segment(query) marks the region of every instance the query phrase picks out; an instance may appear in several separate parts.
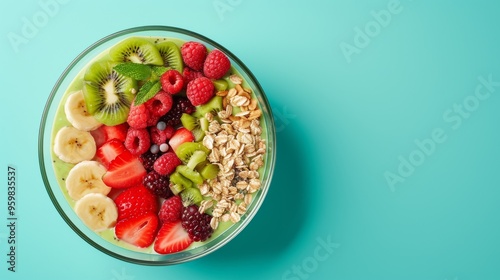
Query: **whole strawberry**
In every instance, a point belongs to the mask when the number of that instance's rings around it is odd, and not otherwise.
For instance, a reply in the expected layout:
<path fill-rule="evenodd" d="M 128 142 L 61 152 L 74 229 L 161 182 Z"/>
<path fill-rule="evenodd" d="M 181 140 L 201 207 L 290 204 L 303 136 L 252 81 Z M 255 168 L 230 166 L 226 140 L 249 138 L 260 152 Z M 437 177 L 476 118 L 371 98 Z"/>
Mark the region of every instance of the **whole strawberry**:
<path fill-rule="evenodd" d="M 207 49 L 202 43 L 190 41 L 185 43 L 181 47 L 181 55 L 184 62 L 187 66 L 197 71 L 201 71 L 203 67 L 203 64 L 207 55 Z"/>
<path fill-rule="evenodd" d="M 203 72 L 206 77 L 212 79 L 219 79 L 223 77 L 227 72 L 230 69 L 231 65 L 229 60 L 225 54 L 219 50 L 215 49 L 209 53 L 205 60 L 203 67 Z"/>
<path fill-rule="evenodd" d="M 189 82 L 187 86 L 186 95 L 190 102 L 195 106 L 201 105 L 206 103 L 213 97 L 214 93 L 214 86 L 211 80 L 205 77 L 201 77 L 193 80 L 194 81 Z"/>

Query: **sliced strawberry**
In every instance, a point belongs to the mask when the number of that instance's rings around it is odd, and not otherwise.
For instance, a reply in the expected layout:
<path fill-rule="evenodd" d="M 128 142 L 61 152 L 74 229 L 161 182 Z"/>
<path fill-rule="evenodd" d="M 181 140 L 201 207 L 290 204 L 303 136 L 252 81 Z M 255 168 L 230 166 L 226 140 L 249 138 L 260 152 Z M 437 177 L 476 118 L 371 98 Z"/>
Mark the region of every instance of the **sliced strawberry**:
<path fill-rule="evenodd" d="M 107 169 L 112 161 L 119 155 L 125 151 L 126 151 L 126 149 L 124 145 L 120 140 L 116 139 L 111 139 L 98 148 L 96 152 L 96 157 L 100 163 L 101 162 Z"/>
<path fill-rule="evenodd" d="M 168 145 L 169 144 L 171 148 L 175 151 L 179 145 L 180 145 L 185 142 L 192 142 L 194 141 L 194 137 L 192 133 L 192 132 L 187 129 L 182 127 L 177 130 L 169 141 Z"/>
<path fill-rule="evenodd" d="M 159 208 L 157 199 L 146 187 L 142 185 L 137 186 L 126 189 L 117 196 L 114 201 L 117 207 L 118 211 L 118 221 L 129 218 L 133 216 L 141 216 L 145 214 L 152 213 L 157 213 Z"/>
<path fill-rule="evenodd" d="M 119 125 L 113 126 L 109 126 L 103 125 L 101 126 L 97 129 L 90 132 L 94 138 L 97 147 L 101 146 L 105 143 L 113 139 L 117 139 L 124 143 L 126 135 L 128 128 L 128 124 L 124 123 Z"/>
<path fill-rule="evenodd" d="M 137 156 L 132 155 L 129 151 L 125 151 L 120 154 L 111 162 L 107 171 L 103 177 L 103 181 L 107 186 L 115 188 L 125 188 L 134 186 L 140 183 L 147 172 Z"/>
<path fill-rule="evenodd" d="M 150 246 L 154 240 L 156 231 L 159 223 L 157 216 L 153 213 L 149 213 L 144 215 L 140 216 L 133 217 L 119 221 L 115 227 L 115 234 L 117 238 L 131 244 L 142 248 Z"/>
<path fill-rule="evenodd" d="M 176 222 L 168 222 L 163 224 L 158 233 L 154 245 L 154 249 L 157 253 L 162 254 L 166 254 L 178 252 L 183 250 L 187 248 L 193 241 L 189 236 L 182 226 L 180 221 Z"/>

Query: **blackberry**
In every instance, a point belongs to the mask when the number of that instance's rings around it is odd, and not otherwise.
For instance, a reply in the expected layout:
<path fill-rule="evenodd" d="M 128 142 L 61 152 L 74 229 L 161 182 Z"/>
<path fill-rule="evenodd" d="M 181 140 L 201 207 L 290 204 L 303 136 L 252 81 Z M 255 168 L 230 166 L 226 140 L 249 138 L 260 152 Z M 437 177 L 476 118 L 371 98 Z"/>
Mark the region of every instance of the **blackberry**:
<path fill-rule="evenodd" d="M 173 105 L 170 111 L 159 119 L 164 122 L 165 122 L 167 126 L 176 126 L 180 124 L 181 123 L 180 119 L 183 113 L 192 114 L 195 110 L 195 108 L 187 98 L 183 97 L 174 97 L 173 104 Z"/>
<path fill-rule="evenodd" d="M 144 177 L 143 181 L 143 185 L 147 188 L 155 195 L 161 198 L 167 199 L 173 196 L 173 194 L 169 187 L 169 179 L 167 176 L 163 176 L 159 174 L 155 171 L 151 171 Z"/>
<path fill-rule="evenodd" d="M 140 156 L 140 160 L 142 163 L 147 172 L 154 170 L 153 166 L 156 159 L 162 154 L 160 153 L 156 153 L 154 154 L 150 152 L 152 151 L 147 151 Z"/>
<path fill-rule="evenodd" d="M 187 231 L 190 238 L 195 241 L 204 241 L 209 238 L 213 234 L 213 230 L 210 225 L 211 216 L 205 213 L 199 213 L 197 205 L 191 205 L 185 208 L 184 208 L 181 219 L 182 221 L 182 227 Z"/>

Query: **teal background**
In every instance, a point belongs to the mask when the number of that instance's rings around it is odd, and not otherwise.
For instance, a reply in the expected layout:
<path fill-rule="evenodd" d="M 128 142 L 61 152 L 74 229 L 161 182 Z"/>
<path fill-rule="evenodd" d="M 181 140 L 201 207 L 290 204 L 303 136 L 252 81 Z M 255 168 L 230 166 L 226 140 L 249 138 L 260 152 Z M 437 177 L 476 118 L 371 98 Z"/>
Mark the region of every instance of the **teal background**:
<path fill-rule="evenodd" d="M 205 1 L 69 1 L 57 5 L 58 9 L 38 31 L 15 51 L 8 37 L 11 32 L 22 36 L 23 18 L 30 20 L 43 10 L 38 1 L 13 1 L 1 13 L 0 38 L 1 92 L 1 140 L 0 237 L 0 279 L 111 279 L 115 280 L 194 279 L 420 279 L 437 280 L 500 279 L 500 179 L 498 175 L 500 86 L 494 86 L 490 95 L 455 129 L 442 116 L 447 110 L 473 96 L 480 76 L 500 82 L 499 46 L 500 6 L 496 1 L 483 1 L 467 4 L 455 1 L 400 0 L 398 13 L 381 29 L 356 53 L 346 57 L 340 47 L 343 43 L 355 46 L 356 27 L 374 26 L 371 11 L 379 11 L 393 4 L 391 0 L 351 1 L 272 1 L 227 0 Z M 167 267 L 153 267 L 130 264 L 110 257 L 90 246 L 70 230 L 51 203 L 41 179 L 37 155 L 38 128 L 44 105 L 54 84 L 67 65 L 88 46 L 107 35 L 123 29 L 145 25 L 168 25 L 188 29 L 204 35 L 223 45 L 244 61 L 261 83 L 273 108 L 277 127 L 277 162 L 272 184 L 261 211 L 241 234 L 220 250 L 193 262 Z M 18 171 L 18 230 L 17 273 L 7 271 L 6 211 L 7 205 L 7 165 L 15 166 Z M 442 130 L 446 136 L 411 174 L 391 188 L 384 175 L 387 171 L 398 175 L 399 157 L 407 159 L 419 149 L 414 140 L 428 139 L 436 128 Z M 328 240 L 335 244 L 327 251 L 320 246 Z M 214 6 L 224 4 L 227 10 L 218 13 Z"/>

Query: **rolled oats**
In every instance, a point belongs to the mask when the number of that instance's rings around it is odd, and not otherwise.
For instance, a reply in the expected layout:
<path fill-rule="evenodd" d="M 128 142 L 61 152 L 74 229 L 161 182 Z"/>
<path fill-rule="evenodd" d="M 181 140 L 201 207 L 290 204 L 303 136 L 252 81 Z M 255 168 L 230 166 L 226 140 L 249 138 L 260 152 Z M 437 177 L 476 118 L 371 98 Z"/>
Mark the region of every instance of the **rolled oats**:
<path fill-rule="evenodd" d="M 236 85 L 237 83 L 238 85 L 242 83 L 242 78 L 237 75 L 233 74 L 234 75 L 230 75 L 229 78 L 232 83 Z"/>
<path fill-rule="evenodd" d="M 210 224 L 211 228 L 215 230 L 216 229 L 218 228 L 219 222 L 219 218 L 218 218 L 214 216 L 214 217 L 211 218 Z"/>
<path fill-rule="evenodd" d="M 208 130 L 202 142 L 204 146 L 211 150 L 208 156 L 208 160 L 220 168 L 217 177 L 200 186 L 200 190 L 206 199 L 200 204 L 200 211 L 204 212 L 213 207 L 211 225 L 215 230 L 220 222 L 230 221 L 236 224 L 245 213 L 253 198 L 253 194 L 261 188 L 258 169 L 264 165 L 263 156 L 266 148 L 265 141 L 261 139 L 262 129 L 260 125 L 260 119 L 262 112 L 258 106 L 258 100 L 252 97 L 251 89 L 241 87 L 243 80 L 238 75 L 231 75 L 229 79 L 235 86 L 229 90 L 219 91 L 215 94 L 222 97 L 223 109 L 217 113 L 218 119 L 208 112 L 205 116 L 209 123 Z"/>

